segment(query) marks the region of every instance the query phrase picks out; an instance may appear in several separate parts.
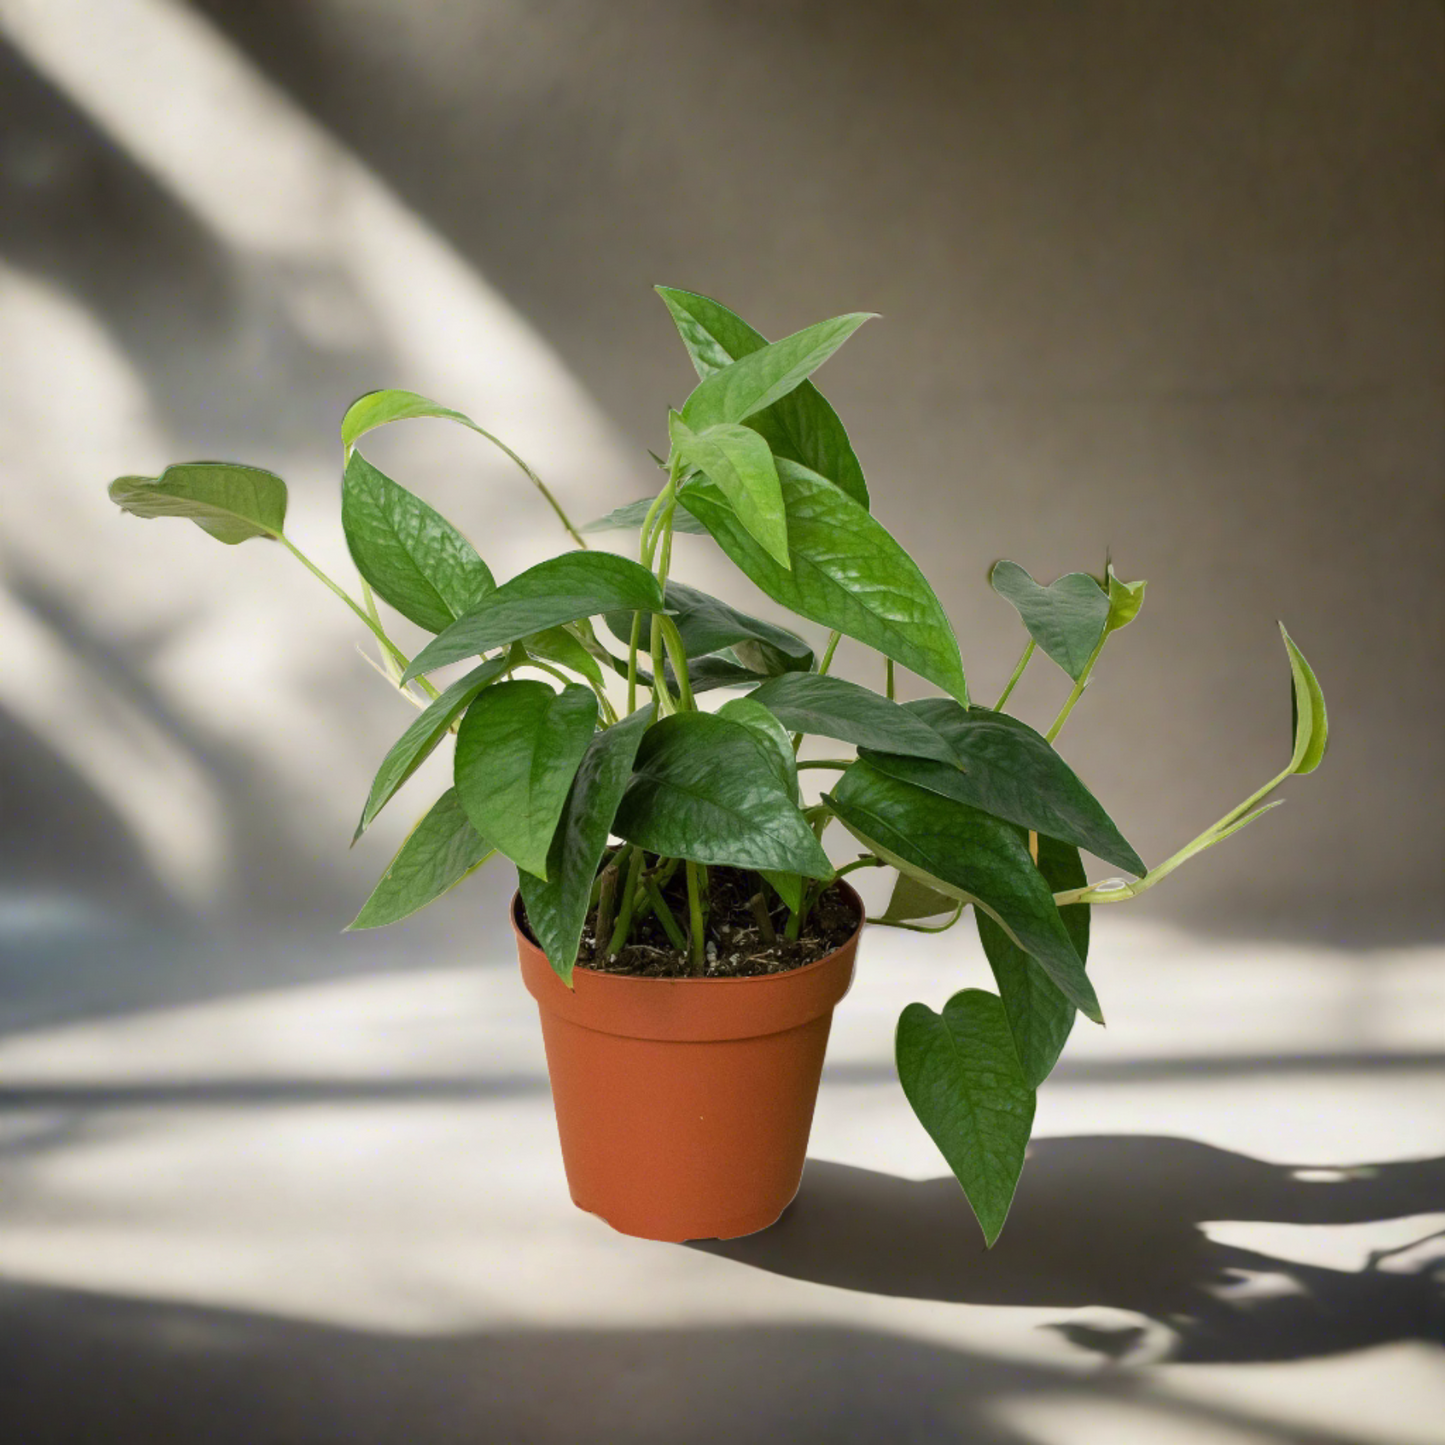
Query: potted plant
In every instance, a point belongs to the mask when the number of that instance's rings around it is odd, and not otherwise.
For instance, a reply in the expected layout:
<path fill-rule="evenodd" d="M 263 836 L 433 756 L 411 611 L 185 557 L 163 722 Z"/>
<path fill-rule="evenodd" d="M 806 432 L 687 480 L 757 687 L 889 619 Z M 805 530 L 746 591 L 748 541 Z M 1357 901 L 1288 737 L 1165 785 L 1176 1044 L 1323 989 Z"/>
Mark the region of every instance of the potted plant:
<path fill-rule="evenodd" d="M 1328 735 L 1323 697 L 1310 667 L 1286 634 L 1294 704 L 1292 756 L 1277 776 L 1162 863 L 1147 867 L 1054 745 L 1112 636 L 1138 615 L 1146 584 L 1074 572 L 1043 587 L 1011 560 L 992 568 L 992 587 L 1015 608 L 1028 636 L 1013 675 L 992 708 L 971 699 L 954 631 L 920 569 L 872 514 L 864 475 L 839 418 L 808 378 L 869 318 L 845 314 L 771 344 L 723 305 L 694 293 L 658 288 L 700 378 L 680 410 L 670 412 L 661 490 L 578 530 L 527 463 L 468 417 L 404 390 L 363 395 L 343 417 L 341 522 L 362 582 L 356 599 L 300 553 L 285 531 L 287 486 L 276 474 L 241 464 L 198 462 L 112 483 L 111 498 L 138 517 L 185 516 L 225 544 L 268 538 L 287 548 L 353 611 L 380 645 L 380 669 L 419 712 L 381 763 L 359 818 L 358 838 L 430 753 L 455 733 L 454 783 L 416 824 L 351 927 L 369 928 L 406 918 L 500 853 L 519 870 L 512 910 L 524 980 L 539 1006 L 572 1197 L 623 1231 L 655 1238 L 732 1237 L 771 1224 L 797 1191 L 832 1011 L 850 983 L 863 909 L 844 876 L 863 867 L 897 870 L 890 905 L 872 924 L 944 934 L 971 905 L 998 991 L 964 988 L 941 1007 L 910 1003 L 897 1022 L 896 1061 L 906 1097 L 959 1180 L 990 1245 L 999 1235 L 1023 1165 L 1036 1099 L 1079 1014 L 1103 1022 L 1086 966 L 1091 908 L 1137 898 L 1187 860 L 1261 817 L 1279 783 L 1320 764 Z M 573 547 L 499 584 L 473 546 L 448 521 L 369 462 L 357 445 L 372 428 L 410 417 L 448 417 L 502 448 L 552 505 Z M 799 634 L 745 613 L 672 577 L 673 536 L 704 532 L 773 602 L 829 632 L 821 654 Z M 1015 684 L 1038 652 L 1064 671 L 1071 688 L 1043 734 L 1005 711 Z M 831 675 L 841 638 L 879 653 L 880 692 Z M 409 658 L 386 631 L 377 598 L 433 636 Z M 639 530 L 638 560 L 589 547 L 584 532 Z M 937 692 L 914 702 L 894 699 L 894 666 L 907 668 Z M 862 850 L 838 867 L 821 846 L 833 823 Z M 798 757 L 810 734 L 853 747 L 848 756 Z M 806 769 L 827 772 L 821 799 L 805 803 L 798 779 Z M 1125 874 L 1089 884 L 1084 852 Z"/>

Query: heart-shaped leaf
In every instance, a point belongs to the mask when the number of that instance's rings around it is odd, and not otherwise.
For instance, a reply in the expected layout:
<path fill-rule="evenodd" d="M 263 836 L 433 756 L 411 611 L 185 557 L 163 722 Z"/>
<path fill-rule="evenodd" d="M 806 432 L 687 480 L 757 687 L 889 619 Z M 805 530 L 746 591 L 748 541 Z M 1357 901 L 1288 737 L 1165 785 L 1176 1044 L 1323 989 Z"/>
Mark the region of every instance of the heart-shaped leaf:
<path fill-rule="evenodd" d="M 707 478 L 683 490 L 679 501 L 702 521 L 727 555 L 764 593 L 794 613 L 870 645 L 961 700 L 968 698 L 958 644 L 938 599 L 909 555 L 871 515 L 827 480 L 795 463 L 779 459 L 777 465 L 787 513 L 791 570 L 781 568 L 743 528 L 720 490 Z"/>
<path fill-rule="evenodd" d="M 1019 946 L 1036 958 L 1068 997 L 1095 1022 L 1103 1022 L 1098 1000 L 1054 902 L 1050 887 L 1034 864 L 1020 829 L 976 809 L 882 774 L 864 761 L 850 767 L 826 799 L 844 825 L 869 849 L 900 870 L 912 872 L 931 888 L 989 911 Z"/>
<path fill-rule="evenodd" d="M 546 882 L 525 871 L 519 871 L 519 887 L 532 931 L 558 976 L 570 983 L 588 910 L 593 882 L 640 743 L 653 715 L 651 704 L 592 737 L 578 767 L 548 851 Z"/>
<path fill-rule="evenodd" d="M 749 418 L 749 425 L 763 436 L 776 456 L 797 462 L 827 478 L 866 509 L 870 503 L 864 475 L 842 422 L 811 381 L 805 381 L 784 397 Z M 767 345 L 767 340 L 733 312 L 710 298 L 672 288 L 657 287 L 658 294 L 666 304 L 701 380 Z"/>
<path fill-rule="evenodd" d="M 703 379 L 681 409 L 683 419 L 694 432 L 722 423 L 741 423 L 789 394 L 829 359 L 873 313 L 852 313 L 815 324 L 777 342 L 766 345 Z"/>
<path fill-rule="evenodd" d="M 570 552 L 543 562 L 514 577 L 481 600 L 477 607 L 435 637 L 413 660 L 402 680 L 407 680 L 455 661 L 482 653 L 551 627 L 618 609 L 650 611 L 663 609 L 662 595 L 654 575 L 634 561 L 602 552 Z"/>
<path fill-rule="evenodd" d="M 346 463 L 342 495 L 342 523 L 350 552 L 358 570 L 378 595 L 419 626 L 436 634 L 470 611 L 496 586 L 492 574 L 470 543 L 435 510 L 373 466 L 362 454 L 353 450 Z"/>
<path fill-rule="evenodd" d="M 620 804 L 614 828 L 619 835 L 653 853 L 706 864 L 802 874 L 814 878 L 831 878 L 833 869 L 797 804 L 784 788 L 766 744 L 747 726 L 716 714 L 678 713 L 659 722 L 647 733 L 636 761 L 634 776 Z"/>
<path fill-rule="evenodd" d="M 1093 577 L 1083 572 L 1067 574 L 1046 587 L 1039 584 L 1017 563 L 1000 560 L 989 575 L 993 588 L 1016 608 L 1033 640 L 1072 678 L 1077 682 L 1104 636 L 1111 614 L 1110 598 Z"/>
<path fill-rule="evenodd" d="M 582 526 L 580 530 L 584 535 L 617 530 L 628 530 L 640 527 L 656 500 L 654 496 L 640 499 L 617 508 L 604 516 Z M 706 536 L 706 528 L 688 513 L 680 509 L 674 513 L 673 530 L 677 532 Z"/>
<path fill-rule="evenodd" d="M 991 1247 L 1003 1228 L 1021 1173 L 1035 1111 L 1035 1093 L 1021 1075 L 1001 1000 L 985 991 L 970 988 L 952 996 L 939 1015 L 921 1003 L 909 1004 L 900 1015 L 896 1037 L 896 1060 L 899 1075 L 907 1100 L 959 1181 Z"/>
<path fill-rule="evenodd" d="M 1089 790 L 1041 735 L 1014 717 L 983 708 L 963 708 L 951 699 L 927 698 L 903 706 L 949 743 L 959 766 L 950 767 L 915 756 L 898 756 L 903 750 L 895 746 L 887 753 L 868 750 L 864 755 L 880 771 L 970 805 L 1031 830 L 1070 842 L 1115 865 L 1142 877 L 1145 865 Z"/>
<path fill-rule="evenodd" d="M 195 462 L 170 466 L 156 479 L 134 476 L 120 477 L 110 484 L 109 496 L 123 511 L 142 518 L 177 517 L 189 519 L 219 541 L 232 546 L 255 537 L 282 538 L 288 498 L 286 483 L 277 475 L 263 469 L 225 462 Z"/>
<path fill-rule="evenodd" d="M 462 808 L 455 789 L 448 789 L 409 834 L 355 920 L 348 926 L 352 931 L 373 928 L 399 921 L 429 904 L 477 869 L 496 849 L 477 833 Z"/>
<path fill-rule="evenodd" d="M 695 433 L 675 411 L 669 418 L 669 429 L 674 451 L 686 463 L 711 479 L 730 501 L 742 525 L 775 561 L 785 568 L 790 568 L 783 498 L 771 450 L 758 432 L 739 424 L 717 424 Z"/>
<path fill-rule="evenodd" d="M 474 826 L 522 869 L 546 880 L 548 853 L 566 798 L 594 730 L 598 704 L 590 688 L 569 685 L 559 693 L 543 682 L 527 680 L 499 683 L 481 693 L 471 704 L 459 728 L 455 759 L 455 779 L 459 798 Z"/>

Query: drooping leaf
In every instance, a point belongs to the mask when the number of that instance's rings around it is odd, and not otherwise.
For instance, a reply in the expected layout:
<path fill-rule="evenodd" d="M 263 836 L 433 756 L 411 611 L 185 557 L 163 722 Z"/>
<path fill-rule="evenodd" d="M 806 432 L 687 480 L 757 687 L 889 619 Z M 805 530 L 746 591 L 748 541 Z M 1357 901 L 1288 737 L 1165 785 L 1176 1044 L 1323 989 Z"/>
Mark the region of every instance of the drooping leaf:
<path fill-rule="evenodd" d="M 976 909 L 978 933 L 999 989 L 1025 1081 L 1036 1088 L 1051 1072 L 1072 1030 L 1076 1009 L 1037 961 L 1017 946 L 987 913 Z M 1077 848 L 1040 834 L 1037 839 L 1039 870 L 1053 891 L 1059 892 L 1084 886 L 1088 880 Z M 1091 912 L 1088 904 L 1070 904 L 1058 910 L 1081 961 L 1087 962 Z"/>
<path fill-rule="evenodd" d="M 1020 829 L 976 809 L 885 775 L 864 761 L 849 768 L 826 799 L 845 826 L 871 851 L 935 889 L 990 912 L 1019 946 L 1034 956 L 1064 992 L 1088 1017 L 1102 1023 L 1098 1000 L 1044 878 L 1034 864 Z"/>
<path fill-rule="evenodd" d="M 792 673 L 768 680 L 749 696 L 768 708 L 789 731 L 825 736 L 862 747 L 882 748 L 933 760 L 956 770 L 958 761 L 948 741 L 925 718 L 861 685 L 830 675 Z"/>
<path fill-rule="evenodd" d="M 662 595 L 654 575 L 638 563 L 607 553 L 578 551 L 547 560 L 514 577 L 483 598 L 477 607 L 435 637 L 413 660 L 404 677 L 404 681 L 458 660 L 482 653 L 551 627 L 618 609 L 651 611 L 662 609 Z"/>
<path fill-rule="evenodd" d="M 469 611 L 496 587 L 492 574 L 470 543 L 436 511 L 353 451 L 346 462 L 342 494 L 342 525 L 354 563 L 376 593 L 416 624 L 436 634 Z"/>
<path fill-rule="evenodd" d="M 187 518 L 218 540 L 231 546 L 255 537 L 279 539 L 283 533 L 287 502 L 287 489 L 284 480 L 269 471 L 236 463 L 196 462 L 169 466 L 157 479 L 125 475 L 110 484 L 109 497 L 125 512 L 142 518 L 175 517 Z"/>
<path fill-rule="evenodd" d="M 447 790 L 409 834 L 355 920 L 348 926 L 352 931 L 373 928 L 400 921 L 430 903 L 468 876 L 497 850 L 476 832 L 461 806 L 454 788 Z"/>
<path fill-rule="evenodd" d="M 990 1248 L 1001 1232 L 1016 1189 L 1035 1112 L 1035 1093 L 1021 1075 L 1001 1000 L 982 990 L 968 989 L 953 995 L 939 1015 L 921 1003 L 908 1004 L 899 1018 L 896 1039 L 896 1066 L 908 1101 L 963 1188 Z"/>
<path fill-rule="evenodd" d="M 1290 661 L 1292 680 L 1292 725 L 1294 744 L 1290 767 L 1293 774 L 1307 774 L 1317 768 L 1325 756 L 1328 740 L 1327 713 L 1322 691 L 1314 672 L 1281 623 L 1280 628 Z"/>
<path fill-rule="evenodd" d="M 957 641 L 935 594 L 907 553 L 864 509 L 829 482 L 796 463 L 779 459 L 777 465 L 787 510 L 791 571 L 779 567 L 742 527 L 722 493 L 704 478 L 683 490 L 679 501 L 701 520 L 728 556 L 764 593 L 794 613 L 863 642 L 966 702 L 967 694 Z"/>
<path fill-rule="evenodd" d="M 748 726 L 716 714 L 679 713 L 655 724 L 644 740 L 613 828 L 619 835 L 651 852 L 706 864 L 797 873 L 816 878 L 830 878 L 833 869 L 793 798 L 784 790 L 765 745 Z"/>
<path fill-rule="evenodd" d="M 866 509 L 870 503 L 864 475 L 842 422 L 811 381 L 805 381 L 784 397 L 749 418 L 749 425 L 763 436 L 776 456 L 798 462 L 834 483 Z M 710 298 L 672 288 L 658 287 L 657 291 L 670 312 L 701 380 L 767 345 L 767 339 L 727 308 Z"/>
<path fill-rule="evenodd" d="M 581 527 L 581 533 L 591 534 L 617 530 L 628 530 L 640 527 L 657 498 L 653 496 L 640 499 L 617 508 L 605 515 Z M 674 514 L 673 531 L 706 536 L 706 527 L 680 508 Z"/>
<path fill-rule="evenodd" d="M 779 341 L 764 346 L 703 379 L 682 406 L 682 418 L 695 432 L 721 423 L 741 423 L 789 394 L 832 356 L 873 313 L 851 313 L 810 326 Z"/>
<path fill-rule="evenodd" d="M 654 711 L 649 704 L 615 725 L 595 734 L 588 745 L 569 791 L 548 852 L 546 882 L 529 872 L 519 871 L 520 890 L 532 931 L 558 976 L 570 983 L 590 902 L 591 889 L 624 790 L 630 777 L 637 750 Z"/>
<path fill-rule="evenodd" d="M 456 745 L 455 777 L 458 794 L 472 824 L 523 870 L 546 880 L 548 852 L 570 787 L 593 733 L 599 703 L 589 688 L 569 685 L 559 693 L 540 681 L 520 680 L 497 684 L 477 696 L 461 722 Z"/>
<path fill-rule="evenodd" d="M 386 755 L 375 777 L 353 840 L 359 839 L 386 804 L 440 743 L 457 719 L 482 689 L 497 679 L 514 660 L 507 653 L 481 664 L 448 687 L 418 715 Z"/>
<path fill-rule="evenodd" d="M 520 645 L 529 656 L 570 668 L 584 678 L 598 690 L 604 687 L 603 676 L 596 657 L 576 634 L 567 625 L 544 629 L 523 639 Z"/>
<path fill-rule="evenodd" d="M 973 806 L 1029 829 L 1068 841 L 1138 876 L 1146 867 L 1103 808 L 1043 736 L 1014 717 L 984 708 L 963 708 L 951 699 L 932 698 L 903 705 L 951 745 L 959 766 L 951 767 L 915 756 L 898 756 L 902 749 L 864 752 L 869 762 L 885 773 Z"/>
<path fill-rule="evenodd" d="M 1067 574 L 1046 587 L 1039 584 L 1021 567 L 1012 561 L 999 561 L 989 576 L 993 588 L 1016 608 L 1034 641 L 1076 682 L 1105 634 L 1111 611 L 1110 598 L 1091 575 L 1082 572 Z"/>
<path fill-rule="evenodd" d="M 899 872 L 888 905 L 881 920 L 888 923 L 900 923 L 936 917 L 957 912 L 961 905 L 957 899 L 934 889 L 909 873 Z"/>
<path fill-rule="evenodd" d="M 436 418 L 454 421 L 490 439 L 490 435 L 463 413 L 443 406 L 417 393 L 398 389 L 382 389 L 365 394 L 352 403 L 343 417 L 341 435 L 344 450 L 348 455 L 362 435 L 390 422 L 415 418 Z"/>
<path fill-rule="evenodd" d="M 717 424 L 695 432 L 675 412 L 670 414 L 669 429 L 674 450 L 687 464 L 709 477 L 728 499 L 743 526 L 765 551 L 784 568 L 790 568 L 784 505 L 773 456 L 768 444 L 756 431 L 740 424 Z"/>

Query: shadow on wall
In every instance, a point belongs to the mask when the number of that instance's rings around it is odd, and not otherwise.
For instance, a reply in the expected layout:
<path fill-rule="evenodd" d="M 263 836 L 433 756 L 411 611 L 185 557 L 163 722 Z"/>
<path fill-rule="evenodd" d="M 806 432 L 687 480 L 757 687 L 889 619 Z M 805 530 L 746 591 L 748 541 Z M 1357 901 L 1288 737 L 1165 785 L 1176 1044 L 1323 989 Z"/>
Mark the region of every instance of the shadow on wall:
<path fill-rule="evenodd" d="M 1083 1348 L 1130 1364 L 1165 1357 L 1174 1362 L 1207 1363 L 1302 1359 L 1411 1339 L 1445 1345 L 1445 1261 L 1429 1244 L 1442 1237 L 1423 1224 L 1414 1244 L 1373 1258 L 1359 1271 L 1317 1267 L 1214 1241 L 1201 1228 L 1207 1222 L 1238 1221 L 1342 1225 L 1445 1212 L 1445 1158 L 1321 1170 L 1277 1166 L 1183 1138 L 1137 1136 L 1038 1139 L 1031 1146 L 1021 1188 L 999 1244 L 988 1251 L 952 1177 L 917 1182 L 833 1162 L 810 1160 L 798 1198 L 779 1224 L 755 1236 L 691 1246 L 777 1274 L 869 1293 L 961 1303 L 1042 1308 L 1110 1307 L 1143 1315 L 1155 1324 L 1101 1327 L 1070 1321 L 1050 1326 Z"/>

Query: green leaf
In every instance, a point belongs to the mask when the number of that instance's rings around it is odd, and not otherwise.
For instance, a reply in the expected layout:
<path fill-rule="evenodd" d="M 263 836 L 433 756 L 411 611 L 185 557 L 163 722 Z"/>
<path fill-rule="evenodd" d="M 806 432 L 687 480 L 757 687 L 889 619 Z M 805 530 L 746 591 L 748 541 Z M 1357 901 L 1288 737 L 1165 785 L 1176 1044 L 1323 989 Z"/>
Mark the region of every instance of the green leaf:
<path fill-rule="evenodd" d="M 399 921 L 432 902 L 478 868 L 496 849 L 475 831 L 460 804 L 455 789 L 447 789 L 409 834 L 355 920 L 348 926 L 352 931 L 373 928 Z"/>
<path fill-rule="evenodd" d="M 1001 1000 L 983 990 L 967 989 L 952 996 L 939 1016 L 921 1002 L 908 1005 L 900 1016 L 896 1038 L 896 1063 L 906 1098 L 961 1185 L 991 1248 L 1003 1228 L 1021 1172 L 1035 1111 L 1035 1094 L 1020 1073 Z"/>
<path fill-rule="evenodd" d="M 755 431 L 739 424 L 717 424 L 694 433 L 675 411 L 669 416 L 669 429 L 674 450 L 689 466 L 696 468 L 715 483 L 731 503 L 742 525 L 767 553 L 784 568 L 791 568 L 784 504 L 773 455 L 766 441 Z"/>
<path fill-rule="evenodd" d="M 546 882 L 525 871 L 519 871 L 519 885 L 529 925 L 556 973 L 570 984 L 591 896 L 591 889 L 623 793 L 630 777 L 637 750 L 654 711 L 649 704 L 615 725 L 595 734 L 588 744 L 569 791 L 548 852 Z"/>
<path fill-rule="evenodd" d="M 496 586 L 492 574 L 470 543 L 436 511 L 353 451 L 346 463 L 342 494 L 342 524 L 354 563 L 376 593 L 416 624 L 436 634 L 477 605 Z"/>
<path fill-rule="evenodd" d="M 749 425 L 764 437 L 775 456 L 798 462 L 834 483 L 866 509 L 870 502 L 864 475 L 841 420 L 811 381 L 805 381 L 789 394 L 749 419 Z M 657 287 L 658 294 L 667 305 L 701 380 L 767 345 L 766 338 L 725 307 L 710 298 L 672 288 Z"/>
<path fill-rule="evenodd" d="M 386 804 L 441 742 L 457 719 L 478 694 L 516 661 L 510 655 L 505 654 L 481 664 L 448 687 L 420 713 L 388 752 L 376 774 L 353 840 L 359 839 Z"/>
<path fill-rule="evenodd" d="M 966 702 L 966 685 L 956 640 L 938 599 L 909 555 L 869 513 L 826 480 L 798 464 L 780 459 L 777 464 L 787 512 L 791 570 L 783 569 L 747 534 L 719 489 L 705 478 L 682 491 L 679 501 L 704 523 L 727 555 L 767 595 L 796 614 L 865 643 Z"/>
<path fill-rule="evenodd" d="M 528 655 L 569 668 L 583 677 L 599 691 L 604 687 L 604 680 L 597 659 L 580 638 L 570 629 L 578 624 L 545 629 L 523 639 L 520 645 Z"/>
<path fill-rule="evenodd" d="M 721 423 L 740 423 L 789 394 L 834 354 L 873 313 L 852 313 L 810 326 L 779 341 L 764 346 L 703 379 L 681 409 L 683 419 L 695 432 Z"/>
<path fill-rule="evenodd" d="M 477 607 L 434 638 L 413 660 L 402 680 L 407 680 L 447 664 L 526 637 L 547 628 L 617 609 L 650 611 L 662 609 L 662 595 L 654 575 L 640 564 L 608 553 L 576 551 L 542 562 L 511 579 L 486 596 Z"/>
<path fill-rule="evenodd" d="M 909 873 L 899 872 L 882 922 L 899 923 L 956 913 L 960 906 L 959 900 L 933 889 Z"/>
<path fill-rule="evenodd" d="M 581 527 L 581 533 L 591 534 L 617 530 L 628 530 L 640 527 L 657 498 L 653 496 L 640 499 L 617 508 L 605 515 Z M 706 528 L 692 516 L 680 510 L 674 513 L 673 531 L 697 535 L 706 535 Z"/>
<path fill-rule="evenodd" d="M 1292 728 L 1295 742 L 1289 771 L 1296 774 L 1306 774 L 1318 767 L 1326 753 L 1328 741 L 1328 725 L 1325 701 L 1315 674 L 1281 623 L 1280 631 L 1288 652 L 1292 677 Z"/>
<path fill-rule="evenodd" d="M 455 779 L 459 797 L 473 825 L 523 870 L 546 880 L 548 852 L 570 787 L 594 731 L 598 702 L 589 688 L 569 685 L 559 693 L 538 680 L 499 683 L 481 693 L 470 706 L 459 728 L 455 759 Z"/>
<path fill-rule="evenodd" d="M 1035 957 L 1069 998 L 1094 1021 L 1103 1022 L 1097 997 L 1061 918 L 1049 886 L 1033 863 L 1020 830 L 979 810 L 882 774 L 864 761 L 849 767 L 827 800 L 843 823 L 865 846 L 902 871 L 911 871 L 936 890 L 989 911 L 1019 945 Z"/>
<path fill-rule="evenodd" d="M 729 718 L 753 729 L 763 743 L 781 784 L 793 797 L 797 797 L 798 781 L 797 764 L 789 733 L 772 711 L 751 697 L 744 697 L 727 702 L 717 710 L 717 715 Z"/>
<path fill-rule="evenodd" d="M 991 917 L 976 909 L 979 936 L 1000 991 L 1025 1081 L 1036 1088 L 1051 1072 L 1072 1030 L 1076 1009 L 1037 961 L 1017 946 Z M 1040 834 L 1037 839 L 1038 867 L 1052 891 L 1059 892 L 1085 886 L 1087 879 L 1078 848 Z M 1087 962 L 1090 930 L 1090 910 L 1087 904 L 1070 904 L 1058 910 L 1080 959 Z"/>
<path fill-rule="evenodd" d="M 903 750 L 895 746 L 887 752 L 865 751 L 868 761 L 882 772 L 973 806 L 1025 828 L 1068 841 L 1139 877 L 1146 871 L 1145 865 L 1089 790 L 1043 737 L 1015 717 L 983 708 L 963 708 L 951 699 L 930 698 L 903 705 L 951 745 L 959 766 L 951 767 L 914 757 L 898 756 Z"/>
<path fill-rule="evenodd" d="M 1110 606 L 1106 629 L 1106 635 L 1126 627 L 1137 616 L 1143 605 L 1146 582 L 1124 583 L 1117 577 L 1111 562 L 1106 569 L 1107 592 Z"/>
<path fill-rule="evenodd" d="M 285 481 L 269 471 L 234 463 L 195 462 L 170 466 L 156 479 L 134 476 L 120 477 L 109 485 L 109 496 L 123 511 L 142 518 L 179 517 L 189 519 L 218 540 L 231 546 L 257 536 L 278 540 L 283 534 L 288 495 Z"/>
<path fill-rule="evenodd" d="M 341 437 L 344 449 L 348 454 L 363 434 L 394 421 L 415 418 L 440 418 L 454 421 L 492 440 L 491 436 L 463 413 L 443 406 L 417 393 L 396 389 L 383 389 L 363 395 L 348 408 L 341 425 Z"/>
<path fill-rule="evenodd" d="M 1110 598 L 1093 577 L 1083 572 L 1067 574 L 1046 587 L 1040 585 L 1021 567 L 1012 561 L 999 561 L 989 576 L 993 588 L 1016 608 L 1034 641 L 1076 682 L 1104 636 L 1111 614 Z"/>
<path fill-rule="evenodd" d="M 768 708 L 789 731 L 820 735 L 864 747 L 872 747 L 932 759 L 957 771 L 957 760 L 950 744 L 925 718 L 865 687 L 831 675 L 794 673 L 770 679 L 749 696 Z"/>
<path fill-rule="evenodd" d="M 795 873 L 817 878 L 832 877 L 832 867 L 792 796 L 782 786 L 767 748 L 751 727 L 717 715 L 693 712 L 674 715 L 654 725 L 644 740 L 614 825 L 617 834 L 653 853 L 706 864 Z"/>

